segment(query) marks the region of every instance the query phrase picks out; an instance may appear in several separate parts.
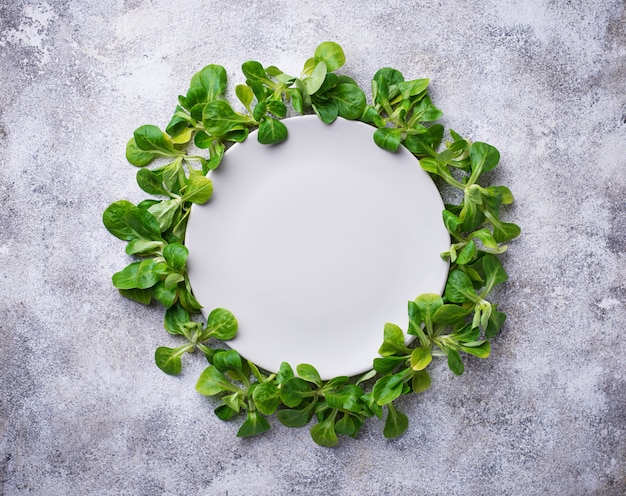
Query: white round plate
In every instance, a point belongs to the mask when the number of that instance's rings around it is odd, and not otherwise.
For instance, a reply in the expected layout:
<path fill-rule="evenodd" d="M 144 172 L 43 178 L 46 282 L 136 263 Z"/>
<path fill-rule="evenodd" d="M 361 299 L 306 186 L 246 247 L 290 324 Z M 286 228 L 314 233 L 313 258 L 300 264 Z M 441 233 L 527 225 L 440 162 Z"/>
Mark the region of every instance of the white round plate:
<path fill-rule="evenodd" d="M 422 293 L 443 293 L 449 267 L 439 254 L 449 249 L 450 239 L 442 220 L 443 201 L 433 181 L 420 167 L 416 158 L 402 146 L 395 154 L 380 149 L 373 141 L 374 128 L 361 122 L 339 119 L 329 126 L 314 115 L 284 119 L 290 135 L 285 142 L 272 146 L 258 144 L 256 132 L 227 151 L 219 168 L 210 174 L 215 189 L 208 204 L 192 206 L 185 242 L 189 250 L 188 273 L 193 292 L 208 313 L 217 306 L 231 310 L 239 322 L 238 335 L 228 345 L 265 370 L 276 372 L 284 360 L 294 367 L 302 362 L 314 365 L 324 380 L 341 375 L 353 376 L 369 370 L 383 340 L 384 323 L 391 322 L 407 329 L 407 302 Z"/>

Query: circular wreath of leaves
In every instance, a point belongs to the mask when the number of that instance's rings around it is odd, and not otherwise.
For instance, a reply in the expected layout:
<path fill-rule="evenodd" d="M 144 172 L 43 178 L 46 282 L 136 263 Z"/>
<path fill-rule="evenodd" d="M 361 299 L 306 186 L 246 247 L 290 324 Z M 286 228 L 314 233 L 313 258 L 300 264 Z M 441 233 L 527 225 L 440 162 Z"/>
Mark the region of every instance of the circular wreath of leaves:
<path fill-rule="evenodd" d="M 177 348 L 159 347 L 154 354 L 157 366 L 170 375 L 181 373 L 183 355 L 199 350 L 209 362 L 195 386 L 199 393 L 220 398 L 215 414 L 224 421 L 240 416 L 244 419 L 237 436 L 254 436 L 271 428 L 266 417 L 273 415 L 286 427 L 303 427 L 316 419 L 309 432 L 318 445 L 335 446 L 339 435 L 356 437 L 368 417 L 384 419 L 383 435 L 391 439 L 406 431 L 409 420 L 393 403 L 402 395 L 424 392 L 432 384 L 427 368 L 434 357 L 445 357 L 453 374 L 464 373 L 463 353 L 485 358 L 491 353 L 489 340 L 499 333 L 507 317 L 487 299 L 494 287 L 509 278 L 497 257 L 507 249 L 505 243 L 520 235 L 519 226 L 500 220 L 500 206 L 511 204 L 514 198 L 506 186 L 480 186 L 479 177 L 499 165 L 499 152 L 488 143 L 472 142 L 451 130 L 444 143 L 444 126 L 434 123 L 443 113 L 432 104 L 427 90 L 429 79 L 406 80 L 398 70 L 382 67 L 373 77 L 371 104 L 355 81 L 348 76 L 334 74 L 346 62 L 342 47 L 331 41 L 319 45 L 297 79 L 272 66 L 265 68 L 255 60 L 241 65 L 246 82 L 235 87 L 235 95 L 245 110 L 237 111 L 226 98 L 227 76 L 224 67 L 210 64 L 193 76 L 187 93 L 181 96 L 165 132 L 153 125 L 140 126 L 127 144 L 126 159 L 138 168 L 137 183 L 144 192 L 157 196 L 135 205 L 123 199 L 114 203 L 103 212 L 104 225 L 115 236 L 127 242 L 126 253 L 138 258 L 112 277 L 113 285 L 126 297 L 146 305 L 155 300 L 166 307 L 164 327 L 171 334 L 180 336 L 186 342 Z M 287 138 L 288 131 L 282 120 L 288 113 L 286 102 L 299 114 L 315 112 L 323 122 L 331 124 L 338 117 L 366 122 L 374 127 L 373 140 L 392 154 L 401 144 L 418 158 L 421 168 L 463 194 L 459 204 L 446 204 L 442 216 L 453 243 L 442 256 L 451 263 L 444 294 L 423 294 L 408 303 L 408 334 L 416 337 L 410 345 L 405 345 L 405 333 L 397 324 L 385 324 L 382 344 L 371 371 L 358 378 L 338 377 L 323 382 L 313 365 L 283 363 L 277 373 L 267 373 L 239 355 L 236 350 L 222 347 L 237 333 L 237 320 L 227 309 L 215 308 L 204 322 L 197 314 L 202 307 L 193 296 L 186 269 L 188 251 L 184 244 L 186 224 L 192 205 L 209 201 L 213 186 L 206 174 L 218 167 L 228 145 L 246 140 L 250 130 L 258 128 L 258 142 L 276 145 Z M 188 147 L 208 151 L 208 155 L 188 154 Z M 151 168 L 144 167 L 162 157 L 167 164 Z"/>

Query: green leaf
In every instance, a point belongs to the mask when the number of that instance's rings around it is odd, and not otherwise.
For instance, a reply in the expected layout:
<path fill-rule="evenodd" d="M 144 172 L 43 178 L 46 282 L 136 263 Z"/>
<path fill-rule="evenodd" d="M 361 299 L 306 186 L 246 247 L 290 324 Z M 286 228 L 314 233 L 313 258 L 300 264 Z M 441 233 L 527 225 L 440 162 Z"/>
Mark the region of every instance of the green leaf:
<path fill-rule="evenodd" d="M 301 77 L 307 76 L 311 74 L 315 68 L 317 63 L 319 63 L 314 59 L 316 58 L 312 57 L 308 59 L 305 62 L 301 75 Z M 297 79 L 296 84 L 298 81 Z"/>
<path fill-rule="evenodd" d="M 136 233 L 136 237 L 151 240 L 162 240 L 159 222 L 148 210 L 144 210 L 136 207 L 126 211 L 124 215 L 124 220 L 129 227 Z"/>
<path fill-rule="evenodd" d="M 309 364 L 300 364 L 296 366 L 296 371 L 299 377 L 306 381 L 314 384 L 321 388 L 322 382 L 321 378 L 316 368 Z"/>
<path fill-rule="evenodd" d="M 393 371 L 397 366 L 404 362 L 408 358 L 405 356 L 389 356 L 381 358 L 375 358 L 373 364 L 374 368 L 378 373 L 382 374 L 386 374 Z"/>
<path fill-rule="evenodd" d="M 256 61 L 246 61 L 242 66 L 242 71 L 246 77 L 248 84 L 253 83 L 261 84 L 262 85 L 270 82 L 267 75 L 266 71 L 260 63 Z"/>
<path fill-rule="evenodd" d="M 184 334 L 185 324 L 190 323 L 190 316 L 188 311 L 183 308 L 180 304 L 176 304 L 167 309 L 165 313 L 164 326 L 168 333 L 181 335 Z"/>
<path fill-rule="evenodd" d="M 251 437 L 259 434 L 269 430 L 270 426 L 266 419 L 256 411 L 248 411 L 246 420 L 241 426 L 237 434 L 237 437 Z"/>
<path fill-rule="evenodd" d="M 474 343 L 469 343 L 465 345 L 461 345 L 460 349 L 466 353 L 476 356 L 480 358 L 487 358 L 490 354 L 491 349 L 489 341 L 483 341 L 480 345 L 476 346 L 469 346 Z"/>
<path fill-rule="evenodd" d="M 493 226 L 493 236 L 495 240 L 499 243 L 505 242 L 513 239 L 517 237 L 521 234 L 521 230 L 519 226 L 513 223 L 507 223 L 501 221 L 491 213 L 487 211 L 483 212 Z"/>
<path fill-rule="evenodd" d="M 214 139 L 210 135 L 203 131 L 198 131 L 194 137 L 194 145 L 201 149 L 206 149 L 210 147 Z"/>
<path fill-rule="evenodd" d="M 480 299 L 476 293 L 473 285 L 469 277 L 462 270 L 454 270 L 449 273 L 448 280 L 444 292 L 444 297 L 449 301 L 455 303 L 463 303 L 467 301 L 477 302 Z"/>
<path fill-rule="evenodd" d="M 292 85 L 296 79 L 296 78 L 285 73 L 276 67 L 274 66 L 270 66 L 265 69 L 267 74 L 272 77 L 277 81 L 283 84 L 288 87 Z"/>
<path fill-rule="evenodd" d="M 439 147 L 443 139 L 444 130 L 444 126 L 440 124 L 434 124 L 428 127 L 428 132 L 432 139 L 432 144 L 433 150 L 437 150 Z"/>
<path fill-rule="evenodd" d="M 426 157 L 419 160 L 420 165 L 422 169 L 431 174 L 437 175 L 443 177 L 447 175 L 446 171 L 439 165 L 435 158 Z"/>
<path fill-rule="evenodd" d="M 185 287 L 181 287 L 179 291 L 179 300 L 182 306 L 186 309 L 191 312 L 196 312 L 200 310 L 202 306 L 196 299 Z"/>
<path fill-rule="evenodd" d="M 280 403 L 280 389 L 270 382 L 265 382 L 257 385 L 253 392 L 252 397 L 258 410 L 265 415 L 272 415 L 276 410 Z"/>
<path fill-rule="evenodd" d="M 423 331 L 421 325 L 424 319 L 421 315 L 419 307 L 415 301 L 409 301 L 408 306 L 409 324 L 407 332 L 410 335 L 414 335 L 419 337 L 420 342 L 423 346 L 427 346 L 428 340 Z"/>
<path fill-rule="evenodd" d="M 376 103 L 378 107 L 382 107 L 382 111 L 385 113 L 392 112 L 389 102 L 389 85 L 386 80 L 383 78 L 378 80 L 374 79 L 372 81 L 372 91 L 373 99 L 374 103 Z"/>
<path fill-rule="evenodd" d="M 345 64 L 345 56 L 342 47 L 334 42 L 327 41 L 320 44 L 316 49 L 314 53 L 314 58 L 316 63 L 323 62 L 326 66 L 328 72 L 332 72 L 341 67 Z"/>
<path fill-rule="evenodd" d="M 385 127 L 385 121 L 380 115 L 376 108 L 369 105 L 366 105 L 360 118 L 364 122 L 372 124 L 377 128 L 381 128 Z"/>
<path fill-rule="evenodd" d="M 461 223 L 461 221 L 458 216 L 447 210 L 443 210 L 442 215 L 445 227 L 451 234 L 455 234 L 458 228 Z"/>
<path fill-rule="evenodd" d="M 271 91 L 262 83 L 254 81 L 246 80 L 248 85 L 252 90 L 255 96 L 259 102 L 264 101 L 271 95 Z"/>
<path fill-rule="evenodd" d="M 179 96 L 179 103 L 186 109 L 191 112 L 195 107 L 206 104 L 208 96 L 207 92 L 205 88 L 201 86 L 191 86 L 188 90 L 185 96 Z M 198 80 L 197 84 L 201 84 Z"/>
<path fill-rule="evenodd" d="M 254 94 L 251 88 L 246 85 L 240 84 L 236 86 L 235 91 L 237 97 L 246 108 L 249 109 L 254 98 Z"/>
<path fill-rule="evenodd" d="M 267 110 L 274 115 L 279 118 L 284 118 L 287 113 L 287 109 L 285 105 L 282 101 L 276 100 L 272 100 L 267 103 Z"/>
<path fill-rule="evenodd" d="M 500 158 L 500 154 L 496 148 L 486 143 L 478 142 L 473 142 L 470 148 L 470 157 L 472 169 L 472 174 L 480 175 L 480 173 L 489 171 L 493 169 L 498 165 Z"/>
<path fill-rule="evenodd" d="M 412 388 L 413 392 L 417 394 L 426 390 L 431 386 L 431 380 L 430 376 L 426 370 L 421 370 L 414 373 L 412 380 Z"/>
<path fill-rule="evenodd" d="M 513 195 L 509 188 L 505 186 L 491 186 L 483 189 L 487 196 L 494 198 L 496 198 L 499 204 L 510 205 L 514 200 Z"/>
<path fill-rule="evenodd" d="M 180 188 L 186 183 L 186 176 L 183 169 L 182 158 L 179 158 L 163 167 L 161 175 L 163 185 L 173 193 L 179 194 Z"/>
<path fill-rule="evenodd" d="M 253 118 L 257 121 L 261 121 L 266 114 L 267 112 L 267 104 L 263 101 L 257 103 L 254 108 L 252 114 Z"/>
<path fill-rule="evenodd" d="M 183 245 L 179 243 L 171 243 L 166 246 L 163 251 L 163 256 L 168 264 L 172 267 L 175 271 L 180 272 L 184 269 L 187 259 L 189 253 L 187 248 Z"/>
<path fill-rule="evenodd" d="M 176 285 L 172 286 L 166 285 L 165 281 L 161 280 L 155 284 L 152 288 L 152 293 L 155 299 L 160 302 L 163 306 L 167 308 L 172 306 L 176 302 L 178 295 L 178 293 Z"/>
<path fill-rule="evenodd" d="M 384 376 L 379 379 L 375 384 L 372 390 L 372 394 L 378 405 L 384 405 L 390 403 L 396 399 L 402 394 L 403 384 L 403 379 L 406 373 L 402 371 L 397 374 Z"/>
<path fill-rule="evenodd" d="M 208 102 L 214 100 L 219 96 L 224 94 L 227 88 L 227 73 L 223 66 L 211 64 L 205 67 L 191 78 L 190 88 L 202 87 L 206 92 Z"/>
<path fill-rule="evenodd" d="M 166 232 L 172 225 L 177 215 L 180 211 L 182 206 L 180 199 L 173 199 L 169 200 L 164 200 L 157 203 L 148 208 L 148 212 L 154 216 L 158 223 L 160 232 Z"/>
<path fill-rule="evenodd" d="M 426 96 L 414 107 L 413 114 L 413 119 L 417 118 L 418 122 L 431 122 L 442 118 L 443 112 L 434 106 L 428 96 Z"/>
<path fill-rule="evenodd" d="M 212 310 L 207 319 L 206 330 L 206 336 L 202 335 L 204 339 L 208 339 L 208 337 L 214 337 L 223 341 L 226 341 L 234 338 L 238 330 L 238 322 L 231 312 L 222 308 L 217 308 Z"/>
<path fill-rule="evenodd" d="M 279 120 L 267 116 L 262 119 L 258 132 L 258 141 L 262 144 L 277 144 L 287 139 L 288 132 L 286 126 Z"/>
<path fill-rule="evenodd" d="M 164 372 L 171 375 L 177 375 L 181 372 L 182 368 L 181 356 L 187 352 L 193 350 L 193 345 L 187 344 L 177 348 L 158 347 L 155 352 L 155 361 L 157 366 Z"/>
<path fill-rule="evenodd" d="M 377 403 L 371 393 L 361 396 L 360 400 L 367 408 L 370 412 L 378 418 L 382 420 L 383 414 L 383 410 L 382 406 Z"/>
<path fill-rule="evenodd" d="M 144 290 L 138 289 L 132 288 L 134 289 L 119 289 L 119 293 L 126 298 L 137 302 L 145 305 L 149 305 L 152 299 L 152 295 L 150 290 Z"/>
<path fill-rule="evenodd" d="M 172 138 L 173 142 L 176 143 L 175 137 L 180 136 L 189 132 L 189 137 L 190 137 L 196 122 L 185 110 L 184 108 L 178 105 L 172 117 L 165 130 Z M 182 143 L 188 142 L 188 138 L 187 140 Z"/>
<path fill-rule="evenodd" d="M 339 114 L 339 110 L 336 103 L 330 100 L 316 100 L 312 105 L 314 111 L 318 116 L 324 123 L 329 124 L 333 123 L 337 118 Z"/>
<path fill-rule="evenodd" d="M 104 212 L 102 217 L 103 223 L 109 232 L 120 239 L 128 241 L 136 237 L 136 233 L 128 224 L 125 219 L 126 214 L 132 209 L 137 208 L 133 204 L 125 200 L 120 200 L 110 205 Z"/>
<path fill-rule="evenodd" d="M 127 143 L 125 155 L 128 162 L 135 166 L 139 167 L 143 167 L 149 164 L 157 155 L 154 153 L 140 149 L 135 142 L 135 138 L 131 138 Z"/>
<path fill-rule="evenodd" d="M 364 382 L 368 381 L 373 378 L 377 375 L 377 371 L 373 367 L 372 369 L 368 371 L 357 377 L 355 384 L 359 385 L 360 384 Z"/>
<path fill-rule="evenodd" d="M 323 100 L 329 98 L 329 92 L 338 85 L 339 79 L 337 75 L 330 73 L 326 73 L 324 80 L 321 87 L 317 91 L 315 96 L 319 100 Z"/>
<path fill-rule="evenodd" d="M 427 348 L 418 347 L 413 350 L 411 357 L 411 368 L 416 371 L 420 371 L 427 367 L 432 360 L 431 350 Z"/>
<path fill-rule="evenodd" d="M 290 379 L 294 378 L 294 373 L 291 366 L 286 362 L 282 362 L 276 377 L 277 384 L 281 385 L 285 383 Z"/>
<path fill-rule="evenodd" d="M 403 331 L 397 325 L 390 323 L 386 323 L 384 327 L 384 341 L 378 351 L 379 354 L 383 356 L 389 356 L 398 353 L 408 354 L 409 351 L 405 343 L 405 337 Z"/>
<path fill-rule="evenodd" d="M 291 100 L 292 105 L 295 111 L 300 114 L 304 114 L 304 105 L 302 93 L 300 89 L 296 88 L 292 88 L 286 93 Z"/>
<path fill-rule="evenodd" d="M 456 325 L 462 323 L 469 314 L 469 311 L 461 306 L 454 304 L 444 304 L 437 310 L 433 316 L 433 321 L 438 324 L 445 326 L 452 325 Z"/>
<path fill-rule="evenodd" d="M 335 416 L 331 416 L 322 422 L 319 422 L 310 429 L 311 436 L 315 443 L 321 446 L 330 447 L 336 446 L 338 443 L 338 439 L 335 430 Z"/>
<path fill-rule="evenodd" d="M 215 352 L 213 356 L 213 365 L 221 372 L 226 372 L 230 370 L 243 370 L 243 363 L 241 357 L 237 351 L 231 349 L 229 350 L 220 350 Z"/>
<path fill-rule="evenodd" d="M 373 78 L 379 85 L 384 80 L 388 86 L 397 86 L 401 83 L 404 82 L 404 78 L 401 72 L 395 69 L 389 67 L 385 67 L 378 70 L 375 74 Z"/>
<path fill-rule="evenodd" d="M 295 377 L 288 380 L 282 385 L 281 392 L 281 400 L 286 407 L 293 408 L 297 407 L 304 399 L 308 397 L 311 390 L 309 383 L 299 378 Z"/>
<path fill-rule="evenodd" d="M 401 140 L 401 130 L 394 128 L 382 128 L 376 130 L 374 134 L 374 141 L 379 147 L 391 152 L 396 152 L 400 144 Z"/>
<path fill-rule="evenodd" d="M 221 138 L 226 141 L 237 142 L 243 142 L 248 137 L 250 129 L 246 126 L 248 125 L 241 124 L 234 126 L 226 133 Z"/>
<path fill-rule="evenodd" d="M 462 359 L 459 353 L 456 349 L 450 348 L 446 348 L 448 365 L 450 369 L 454 374 L 458 375 L 462 375 L 464 371 L 464 367 Z"/>
<path fill-rule="evenodd" d="M 417 306 L 418 307 L 421 319 L 424 323 L 429 334 L 432 334 L 433 317 L 436 312 L 443 304 L 443 300 L 439 294 L 431 293 L 425 293 L 418 296 L 414 301 Z"/>
<path fill-rule="evenodd" d="M 140 150 L 166 156 L 172 156 L 183 155 L 180 151 L 175 149 L 170 137 L 156 126 L 152 125 L 144 125 L 134 131 L 134 139 L 136 145 Z"/>
<path fill-rule="evenodd" d="M 242 393 L 240 390 L 239 392 L 224 396 L 221 398 L 222 402 L 236 413 L 237 413 L 241 410 L 242 402 Z"/>
<path fill-rule="evenodd" d="M 481 259 L 483 271 L 485 275 L 485 286 L 481 294 L 482 299 L 486 297 L 496 285 L 506 282 L 508 280 L 508 276 L 504 268 L 497 257 L 491 254 L 486 254 Z"/>
<path fill-rule="evenodd" d="M 232 419 L 238 412 L 231 408 L 227 405 L 219 405 L 214 411 L 215 415 L 219 418 L 224 421 L 228 421 Z"/>
<path fill-rule="evenodd" d="M 327 65 L 322 61 L 317 63 L 310 76 L 303 78 L 302 82 L 306 91 L 310 95 L 315 94 L 322 86 L 324 82 L 327 72 Z"/>
<path fill-rule="evenodd" d="M 406 81 L 402 81 L 397 83 L 398 89 L 400 90 L 403 99 L 408 99 L 414 96 L 418 95 L 426 90 L 429 84 L 429 79 L 415 79 L 417 80 Z"/>
<path fill-rule="evenodd" d="M 115 273 L 112 277 L 112 281 L 114 286 L 119 289 L 133 289 L 138 288 L 137 275 L 141 262 L 133 262 L 127 266 L 122 270 Z"/>
<path fill-rule="evenodd" d="M 329 407 L 333 409 L 338 409 L 344 411 L 350 411 L 354 413 L 362 412 L 363 406 L 359 399 L 363 395 L 363 391 L 360 387 L 353 384 L 348 384 L 335 390 L 331 390 L 324 393 L 324 396 Z"/>
<path fill-rule="evenodd" d="M 424 156 L 428 156 L 435 157 L 438 153 L 433 149 L 432 140 L 428 133 L 421 133 L 419 134 L 409 134 L 404 141 L 405 146 L 410 152 L 419 157 Z"/>
<path fill-rule="evenodd" d="M 484 246 L 484 247 L 492 250 L 496 250 L 499 248 L 497 243 L 492 234 L 488 229 L 485 228 L 472 232 L 469 236 L 472 239 L 478 239 Z"/>
<path fill-rule="evenodd" d="M 384 437 L 388 439 L 397 437 L 404 433 L 407 430 L 409 422 L 408 417 L 403 413 L 397 410 L 392 404 L 388 404 L 388 413 L 383 431 Z"/>
<path fill-rule="evenodd" d="M 206 203 L 212 197 L 213 188 L 212 181 L 207 177 L 200 175 L 194 175 L 189 178 L 183 197 L 183 201 L 187 201 L 198 204 Z"/>
<path fill-rule="evenodd" d="M 269 379 L 262 374 L 260 370 L 254 363 L 249 360 L 246 360 L 246 365 L 249 367 L 251 372 L 256 379 L 260 382 L 265 382 Z"/>
<path fill-rule="evenodd" d="M 492 311 L 487 327 L 485 330 L 485 338 L 489 339 L 497 335 L 504 324 L 506 318 L 506 314 L 496 311 Z"/>
<path fill-rule="evenodd" d="M 351 436 L 349 437 L 355 438 L 360 430 L 362 423 L 362 419 L 359 423 L 360 418 L 349 414 L 344 414 L 340 420 L 335 423 L 335 430 L 337 434 Z"/>
<path fill-rule="evenodd" d="M 206 172 L 203 167 L 203 173 L 207 174 L 209 170 L 214 170 L 218 167 L 222 160 L 225 152 L 225 145 L 222 143 L 215 143 L 211 150 L 211 155 L 210 159 L 206 165 Z"/>
<path fill-rule="evenodd" d="M 366 98 L 364 92 L 357 86 L 350 84 L 339 84 L 336 88 L 331 91 L 330 96 L 331 99 L 337 107 L 339 116 L 353 120 L 359 118 L 362 114 L 366 104 Z"/>
<path fill-rule="evenodd" d="M 196 390 L 201 394 L 208 396 L 212 396 L 225 391 L 237 392 L 238 388 L 232 384 L 226 379 L 225 375 L 214 366 L 209 366 L 203 371 L 198 380 L 196 386 Z"/>
<path fill-rule="evenodd" d="M 279 421 L 287 427 L 294 428 L 304 427 L 311 419 L 313 414 L 314 401 L 308 405 L 301 409 L 286 409 L 278 410 L 276 414 Z"/>
<path fill-rule="evenodd" d="M 157 270 L 157 263 L 152 259 L 148 259 L 141 262 L 138 267 L 136 277 L 137 288 L 142 289 L 147 289 L 155 285 L 159 280 L 160 276 Z"/>
<path fill-rule="evenodd" d="M 202 117 L 203 125 L 208 133 L 215 136 L 223 136 L 236 126 L 241 124 L 248 125 L 252 125 L 251 118 L 242 114 L 238 113 L 233 110 L 228 102 L 221 100 L 216 100 L 208 103 L 204 108 Z"/>
<path fill-rule="evenodd" d="M 480 328 L 472 326 L 473 325 L 469 324 L 458 330 L 451 335 L 457 342 L 461 343 L 465 343 L 479 340 L 480 334 Z"/>
<path fill-rule="evenodd" d="M 137 172 L 137 183 L 141 189 L 148 193 L 152 195 L 163 195 L 168 196 L 168 193 L 163 186 L 163 184 L 159 175 L 149 169 L 139 169 Z"/>
<path fill-rule="evenodd" d="M 467 264 L 471 262 L 475 259 L 477 253 L 477 249 L 475 244 L 471 239 L 463 248 L 459 253 L 456 259 L 457 265 L 463 265 Z"/>
<path fill-rule="evenodd" d="M 145 239 L 132 239 L 126 246 L 126 253 L 129 255 L 152 255 L 156 254 L 160 252 L 163 245 L 163 241 L 152 241 Z"/>
<path fill-rule="evenodd" d="M 462 227 L 463 231 L 469 232 L 474 230 L 483 223 L 485 216 L 480 208 L 480 205 L 473 203 L 468 195 L 465 195 L 463 202 L 463 208 L 459 215 L 463 222 Z"/>

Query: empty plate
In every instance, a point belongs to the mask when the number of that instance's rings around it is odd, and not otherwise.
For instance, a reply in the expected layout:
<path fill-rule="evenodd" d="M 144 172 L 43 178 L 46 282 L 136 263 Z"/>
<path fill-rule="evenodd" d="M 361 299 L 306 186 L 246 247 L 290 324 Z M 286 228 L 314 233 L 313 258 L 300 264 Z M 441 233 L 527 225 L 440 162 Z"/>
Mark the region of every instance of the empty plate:
<path fill-rule="evenodd" d="M 205 205 L 194 205 L 189 220 L 185 243 L 189 250 L 188 272 L 193 292 L 208 314 L 215 307 L 230 309 L 240 323 L 237 337 L 228 344 L 257 365 L 274 373 L 284 360 L 294 367 L 302 362 L 314 365 L 325 380 L 340 375 L 354 376 L 370 369 L 383 339 L 384 323 L 393 322 L 407 329 L 407 301 L 425 292 L 442 294 L 447 279 L 448 265 L 439 255 L 449 249 L 450 239 L 441 217 L 444 206 L 437 187 L 412 154 L 402 147 L 394 154 L 381 149 L 373 141 L 374 128 L 362 122 L 339 119 L 329 126 L 313 115 L 284 119 L 290 135 L 284 143 L 271 146 L 259 144 L 254 131 L 244 143 L 235 144 L 227 151 L 219 169 L 210 173 L 214 188 L 213 198 Z"/>

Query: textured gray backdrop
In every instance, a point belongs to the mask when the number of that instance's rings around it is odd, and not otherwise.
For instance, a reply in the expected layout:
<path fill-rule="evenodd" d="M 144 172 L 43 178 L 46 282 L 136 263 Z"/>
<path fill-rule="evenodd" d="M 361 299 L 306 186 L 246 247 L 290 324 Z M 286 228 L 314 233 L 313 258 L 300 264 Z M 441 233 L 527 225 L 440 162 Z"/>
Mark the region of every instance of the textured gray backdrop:
<path fill-rule="evenodd" d="M 618 495 L 626 493 L 626 361 L 623 342 L 625 322 L 626 16 L 622 0 L 336 1 L 86 0 L 1 0 L 0 17 L 0 494 L 259 495 Z M 442 123 L 469 137 L 494 144 L 504 157 L 493 181 L 511 186 L 517 201 L 505 214 L 524 228 L 522 237 L 511 244 L 505 263 L 511 280 L 496 296 L 509 319 L 488 360 L 469 360 L 463 377 L 454 377 L 442 363 L 434 367 L 432 390 L 401 402 L 412 422 L 405 436 L 385 441 L 379 422 L 369 422 L 357 440 L 344 440 L 335 450 L 314 446 L 306 430 L 289 430 L 274 422 L 272 432 L 251 440 L 236 439 L 237 425 L 220 422 L 212 413 L 214 402 L 197 394 L 193 385 L 204 364 L 199 356 L 189 357 L 187 370 L 178 379 L 164 375 L 152 364 L 155 346 L 175 343 L 162 329 L 162 310 L 123 300 L 110 284 L 110 276 L 127 262 L 122 245 L 101 227 L 101 212 L 114 200 L 143 198 L 134 181 L 136 170 L 124 161 L 124 145 L 134 129 L 145 122 L 164 126 L 192 73 L 211 62 L 227 66 L 233 85 L 241 80 L 239 64 L 251 58 L 297 72 L 319 42 L 329 39 L 340 42 L 348 56 L 344 71 L 368 88 L 371 75 L 382 66 L 398 67 L 409 78 L 430 77 L 433 100 L 446 113 Z"/>

